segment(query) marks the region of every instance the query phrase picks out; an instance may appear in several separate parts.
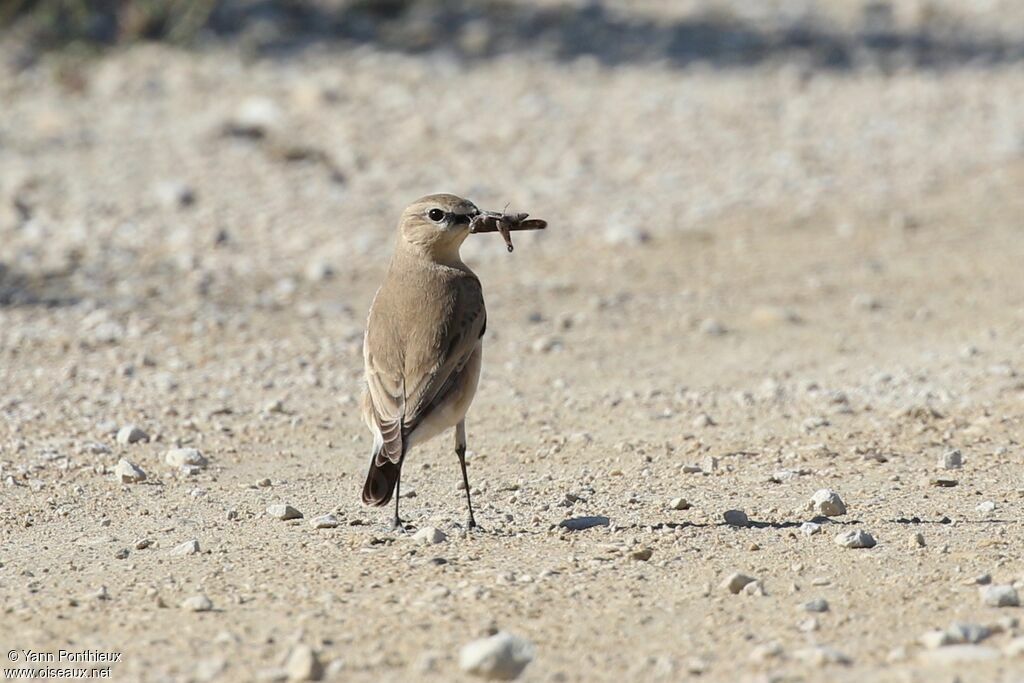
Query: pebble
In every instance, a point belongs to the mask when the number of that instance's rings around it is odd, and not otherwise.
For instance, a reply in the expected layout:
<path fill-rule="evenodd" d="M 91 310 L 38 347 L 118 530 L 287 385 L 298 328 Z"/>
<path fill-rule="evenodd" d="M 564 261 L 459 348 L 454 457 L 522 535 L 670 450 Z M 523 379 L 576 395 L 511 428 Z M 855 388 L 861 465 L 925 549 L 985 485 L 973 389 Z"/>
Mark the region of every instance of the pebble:
<path fill-rule="evenodd" d="M 942 487 L 946 488 L 958 486 L 958 481 L 955 479 L 937 477 L 926 478 L 927 485 L 935 487 Z"/>
<path fill-rule="evenodd" d="M 983 513 L 989 513 L 994 512 L 997 507 L 995 502 L 991 501 L 983 501 L 976 506 L 976 511 Z"/>
<path fill-rule="evenodd" d="M 822 528 L 821 524 L 813 522 L 805 522 L 800 525 L 800 530 L 804 535 L 809 536 L 814 535 L 820 532 Z"/>
<path fill-rule="evenodd" d="M 122 483 L 138 483 L 146 480 L 147 476 L 143 470 L 128 460 L 121 458 L 117 464 L 114 470 L 115 477 Z"/>
<path fill-rule="evenodd" d="M 696 428 L 703 428 L 717 425 L 716 424 L 713 419 L 705 413 L 703 413 L 696 416 L 691 422 L 692 426 Z"/>
<path fill-rule="evenodd" d="M 189 466 L 201 468 L 205 468 L 208 463 L 207 459 L 202 455 L 200 451 L 194 448 L 175 448 L 167 451 L 165 457 L 165 462 L 174 467 L 182 467 Z"/>
<path fill-rule="evenodd" d="M 847 655 L 833 648 L 826 646 L 813 646 L 815 647 L 805 648 L 794 652 L 794 658 L 803 662 L 818 666 L 824 666 L 834 664 L 845 665 L 849 665 L 853 662 Z"/>
<path fill-rule="evenodd" d="M 671 499 L 669 506 L 673 510 L 686 510 L 690 509 L 691 505 L 686 499 L 681 497 Z"/>
<path fill-rule="evenodd" d="M 960 469 L 963 464 L 962 454 L 960 450 L 955 449 L 945 452 L 940 458 L 938 464 L 940 468 L 949 470 L 954 469 Z"/>
<path fill-rule="evenodd" d="M 236 110 L 228 123 L 226 128 L 228 133 L 241 137 L 262 138 L 274 131 L 280 126 L 283 118 L 280 108 L 274 101 L 264 97 L 250 97 L 243 101 Z"/>
<path fill-rule="evenodd" d="M 200 553 L 200 546 L 198 540 L 192 539 L 176 546 L 168 553 L 173 556 L 185 556 Z"/>
<path fill-rule="evenodd" d="M 987 638 L 992 634 L 992 630 L 984 625 L 959 622 L 954 622 L 944 631 L 948 636 L 951 643 L 958 644 L 968 643 L 973 644 L 979 643 Z"/>
<path fill-rule="evenodd" d="M 285 668 L 287 673 L 288 681 L 296 682 L 305 681 L 318 681 L 322 679 L 324 671 L 317 654 L 310 646 L 303 644 L 297 644 L 290 652 Z"/>
<path fill-rule="evenodd" d="M 806 602 L 801 606 L 804 611 L 815 613 L 823 613 L 829 611 L 829 603 L 824 599 L 819 598 Z"/>
<path fill-rule="evenodd" d="M 705 335 L 714 336 L 721 336 L 727 334 L 727 329 L 717 320 L 709 318 L 702 321 L 699 326 L 699 331 Z"/>
<path fill-rule="evenodd" d="M 755 647 L 750 653 L 749 657 L 750 661 L 757 663 L 768 661 L 768 660 L 781 658 L 784 652 L 782 645 L 776 641 L 772 641 Z"/>
<path fill-rule="evenodd" d="M 1020 606 L 1020 601 L 1019 596 L 1015 588 L 1010 585 L 989 585 L 987 586 L 982 586 L 979 590 L 983 604 L 993 607 L 1016 607 Z"/>
<path fill-rule="evenodd" d="M 609 526 L 610 522 L 609 518 L 604 516 L 585 516 L 566 519 L 559 523 L 559 527 L 565 528 L 571 531 L 576 531 L 589 529 L 598 526 Z"/>
<path fill-rule="evenodd" d="M 697 465 L 684 465 L 682 468 L 682 472 L 688 474 L 702 473 L 703 469 Z"/>
<path fill-rule="evenodd" d="M 313 518 L 309 523 L 316 529 L 330 529 L 337 528 L 340 524 L 340 520 L 333 514 L 329 513 Z"/>
<path fill-rule="evenodd" d="M 181 608 L 193 612 L 205 612 L 213 610 L 213 603 L 206 595 L 200 594 L 186 599 L 181 603 Z"/>
<path fill-rule="evenodd" d="M 116 435 L 116 441 L 120 444 L 126 445 L 149 440 L 148 434 L 135 425 L 126 425 L 119 429 Z"/>
<path fill-rule="evenodd" d="M 909 542 L 910 547 L 913 548 L 926 547 L 926 541 L 923 532 L 918 531 L 911 535 Z"/>
<path fill-rule="evenodd" d="M 302 518 L 303 514 L 295 508 L 290 505 L 284 504 L 274 504 L 266 507 L 266 512 L 269 516 L 282 521 Z"/>
<path fill-rule="evenodd" d="M 725 522 L 729 525 L 735 527 L 747 527 L 749 524 L 749 520 L 745 512 L 741 510 L 727 510 L 723 515 Z"/>
<path fill-rule="evenodd" d="M 414 541 L 425 545 L 438 544 L 447 540 L 447 535 L 442 531 L 436 527 L 428 526 L 422 528 L 415 533 L 412 538 Z"/>
<path fill-rule="evenodd" d="M 638 561 L 647 561 L 651 558 L 653 554 L 653 550 L 647 547 L 643 547 L 631 553 L 631 559 Z"/>
<path fill-rule="evenodd" d="M 734 594 L 739 594 L 748 585 L 754 583 L 757 579 L 741 573 L 735 572 L 726 577 L 720 585 L 720 587 L 725 589 Z"/>
<path fill-rule="evenodd" d="M 848 512 L 845 504 L 837 492 L 827 488 L 816 491 L 807 505 L 808 509 L 820 515 L 828 517 L 845 515 Z"/>
<path fill-rule="evenodd" d="M 946 665 L 995 660 L 1000 656 L 999 651 L 986 646 L 967 644 L 951 645 L 935 649 L 922 651 L 919 658 L 928 663 L 935 665 Z"/>
<path fill-rule="evenodd" d="M 196 201 L 196 194 L 193 188 L 187 184 L 183 182 L 175 180 L 165 180 L 157 183 L 154 187 L 153 193 L 159 203 L 164 207 L 168 209 L 176 209 L 185 208 L 193 205 Z"/>
<path fill-rule="evenodd" d="M 857 529 L 841 532 L 835 536 L 834 541 L 837 545 L 847 548 L 873 548 L 876 544 L 875 539 L 868 533 L 862 530 Z"/>
<path fill-rule="evenodd" d="M 489 637 L 475 640 L 462 647 L 459 656 L 459 667 L 472 675 L 491 680 L 513 680 L 519 676 L 534 657 L 534 647 L 530 642 L 506 632 L 500 632 Z"/>

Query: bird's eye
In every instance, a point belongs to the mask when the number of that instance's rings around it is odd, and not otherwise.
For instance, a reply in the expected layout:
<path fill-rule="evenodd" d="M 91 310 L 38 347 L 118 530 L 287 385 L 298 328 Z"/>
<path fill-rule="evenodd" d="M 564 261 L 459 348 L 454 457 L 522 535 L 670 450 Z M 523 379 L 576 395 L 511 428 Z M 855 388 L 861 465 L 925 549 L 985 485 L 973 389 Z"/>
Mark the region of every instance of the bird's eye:
<path fill-rule="evenodd" d="M 439 222 L 445 217 L 445 213 L 441 209 L 436 208 L 429 210 L 428 215 L 432 221 Z"/>

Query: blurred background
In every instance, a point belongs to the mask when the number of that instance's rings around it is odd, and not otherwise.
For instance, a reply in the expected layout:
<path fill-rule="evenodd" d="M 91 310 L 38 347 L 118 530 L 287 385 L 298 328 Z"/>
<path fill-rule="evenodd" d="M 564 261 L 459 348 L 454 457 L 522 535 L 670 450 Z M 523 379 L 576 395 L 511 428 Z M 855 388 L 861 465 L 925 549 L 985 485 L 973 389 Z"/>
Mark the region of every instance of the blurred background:
<path fill-rule="evenodd" d="M 964 3 L 953 0 L 736 1 L 382 0 L 3 0 L 0 4 L 0 228 L 5 299 L 55 295 L 30 291 L 15 280 L 44 272 L 73 274 L 78 298 L 105 277 L 90 266 L 117 267 L 121 285 L 160 269 L 189 274 L 204 292 L 239 278 L 326 272 L 362 255 L 386 255 L 396 215 L 413 198 L 438 189 L 467 195 L 483 206 L 541 212 L 558 227 L 543 239 L 639 244 L 662 233 L 700 229 L 732 212 L 775 208 L 799 218 L 822 212 L 841 230 L 848 211 L 875 210 L 880 221 L 912 221 L 905 204 L 946 180 L 1024 154 L 1024 7 L 1012 0 Z M 231 262 L 217 263 L 217 250 L 230 244 Z"/>

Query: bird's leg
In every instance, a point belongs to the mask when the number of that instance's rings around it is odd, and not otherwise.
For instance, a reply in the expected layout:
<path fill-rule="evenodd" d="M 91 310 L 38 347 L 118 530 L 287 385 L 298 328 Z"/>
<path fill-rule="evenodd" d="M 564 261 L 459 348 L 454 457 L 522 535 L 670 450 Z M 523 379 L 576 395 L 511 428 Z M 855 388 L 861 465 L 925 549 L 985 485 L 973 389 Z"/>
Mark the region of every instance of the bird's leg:
<path fill-rule="evenodd" d="M 400 484 L 401 474 L 401 464 L 399 464 L 398 476 L 396 480 L 395 492 L 394 496 L 395 500 L 395 509 L 394 516 L 391 527 L 392 531 L 407 531 L 399 515 Z"/>
<path fill-rule="evenodd" d="M 459 459 L 467 501 L 468 511 L 467 529 L 472 529 L 477 527 L 473 513 L 470 490 L 465 460 L 466 443 L 465 420 L 462 420 L 457 424 L 455 434 L 455 450 Z"/>

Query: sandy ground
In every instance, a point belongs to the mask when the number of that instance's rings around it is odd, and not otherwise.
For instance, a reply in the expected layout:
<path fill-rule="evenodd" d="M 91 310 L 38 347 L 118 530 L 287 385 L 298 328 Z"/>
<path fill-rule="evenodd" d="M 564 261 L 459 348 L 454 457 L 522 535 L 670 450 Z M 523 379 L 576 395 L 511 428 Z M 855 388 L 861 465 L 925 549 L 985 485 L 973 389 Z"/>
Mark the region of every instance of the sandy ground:
<path fill-rule="evenodd" d="M 1 650 L 97 649 L 124 653 L 111 670 L 116 681 L 282 680 L 296 646 L 313 647 L 332 681 L 463 680 L 457 656 L 462 645 L 499 628 L 532 642 L 536 654 L 520 680 L 899 681 L 1024 681 L 1022 608 L 985 606 L 977 581 L 1024 588 L 1024 422 L 1024 71 L 1018 63 L 898 71 L 809 69 L 786 62 L 725 69 L 501 56 L 466 65 L 448 57 L 331 49 L 250 63 L 226 48 L 189 53 L 142 45 L 69 69 L 50 59 L 24 71 L 9 65 L 0 85 L 0 634 Z M 416 527 L 437 526 L 448 539 L 430 546 L 387 530 L 388 513 L 358 504 L 370 443 L 358 416 L 363 317 L 387 262 L 395 220 L 404 203 L 437 189 L 460 193 L 485 207 L 525 209 L 551 221 L 547 235 L 520 237 L 511 256 L 496 235 L 472 236 L 464 255 L 482 279 L 489 312 L 483 379 L 469 419 L 470 476 L 481 532 L 464 533 L 464 502 L 450 437 L 413 452 L 403 478 L 402 514 Z M 849 509 L 807 536 L 808 500 L 824 486 L 838 491 Z M 991 633 L 978 644 L 927 647 L 919 637 L 955 622 L 985 626 Z M 209 464 L 190 475 L 164 461 L 173 447 L 197 447 Z M 839 547 L 836 534 L 862 528 L 878 541 L 871 550 Z M 756 591 L 734 595 L 719 585 L 735 571 L 757 579 Z M 123 485 L 113 473 L 122 457 L 146 471 L 145 482 Z M 293 505 L 305 518 L 285 523 L 265 513 L 278 502 Z M 570 532 L 563 519 L 607 516 L 608 525 Z M 120 444 L 115 432 L 132 423 L 149 439 Z M 751 524 L 739 529 L 722 521 L 726 510 L 743 509 Z M 179 606 L 200 594 L 214 609 L 197 613 Z M 308 521 L 331 512 L 339 527 L 315 530 Z M 937 464 L 956 448 L 964 464 L 948 471 Z M 811 613 L 802 606 L 821 597 L 828 611 Z M 194 539 L 199 553 L 171 552 Z"/>

